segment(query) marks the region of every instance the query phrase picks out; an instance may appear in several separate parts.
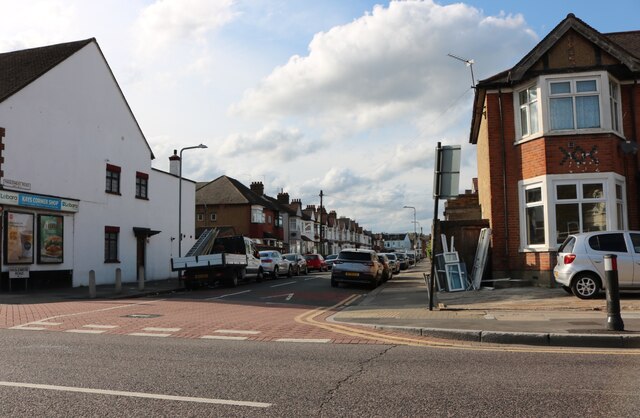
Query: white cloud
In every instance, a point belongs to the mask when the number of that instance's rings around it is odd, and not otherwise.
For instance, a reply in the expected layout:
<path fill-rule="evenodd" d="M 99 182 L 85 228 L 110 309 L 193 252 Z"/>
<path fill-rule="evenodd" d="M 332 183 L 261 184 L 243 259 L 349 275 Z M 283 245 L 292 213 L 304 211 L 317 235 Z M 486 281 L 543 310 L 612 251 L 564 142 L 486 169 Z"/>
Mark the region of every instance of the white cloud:
<path fill-rule="evenodd" d="M 353 130 L 367 129 L 409 117 L 433 119 L 453 104 L 455 99 L 468 90 L 471 83 L 466 69 L 446 55 L 450 52 L 478 55 L 474 58 L 486 64 L 501 54 L 508 55 L 512 50 L 534 42 L 534 37 L 525 27 L 521 16 L 500 16 L 489 19 L 482 16 L 478 10 L 461 3 L 444 7 L 429 1 L 394 2 L 387 7 L 375 6 L 372 12 L 352 22 L 315 35 L 309 46 L 309 54 L 305 56 L 292 56 L 287 63 L 275 69 L 256 87 L 246 92 L 242 100 L 232 108 L 233 112 L 244 115 L 271 117 L 297 115 L 318 126 L 326 125 Z M 493 46 L 505 38 L 510 39 L 511 47 L 498 53 Z M 450 118 L 451 124 L 460 118 Z M 478 39 L 488 41 L 479 45 Z"/>
<path fill-rule="evenodd" d="M 158 0 L 142 10 L 135 26 L 138 52 L 151 55 L 162 52 L 166 48 L 170 47 L 175 41 L 185 41 L 203 43 L 207 35 L 221 27 L 233 19 L 236 15 L 233 7 L 235 2 L 231 0 Z"/>
<path fill-rule="evenodd" d="M 265 161 L 290 162 L 299 156 L 307 154 L 317 148 L 318 144 L 313 141 L 305 139 L 303 134 L 298 129 L 285 129 L 274 126 L 267 126 L 254 134 L 235 134 L 225 139 L 218 149 L 218 153 L 221 157 L 238 156 L 250 159 L 254 158 Z"/>

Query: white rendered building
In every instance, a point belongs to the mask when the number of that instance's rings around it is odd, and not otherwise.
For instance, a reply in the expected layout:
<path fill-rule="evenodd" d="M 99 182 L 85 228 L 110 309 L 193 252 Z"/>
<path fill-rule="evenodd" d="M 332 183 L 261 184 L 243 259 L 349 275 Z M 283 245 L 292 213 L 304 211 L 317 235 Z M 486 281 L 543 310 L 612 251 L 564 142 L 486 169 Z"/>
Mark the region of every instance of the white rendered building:
<path fill-rule="evenodd" d="M 144 266 L 145 280 L 167 279 L 178 275 L 170 270 L 170 258 L 178 255 L 178 176 L 152 168 L 153 154 L 95 39 L 0 54 L 0 202 L 2 212 L 1 292 L 16 286 L 31 288 L 82 286 L 89 284 L 89 271 L 94 270 L 97 284 L 115 283 L 116 270 L 120 269 L 123 282 L 136 281 L 140 266 Z M 193 243 L 195 224 L 195 182 L 182 180 L 182 253 L 186 252 Z"/>

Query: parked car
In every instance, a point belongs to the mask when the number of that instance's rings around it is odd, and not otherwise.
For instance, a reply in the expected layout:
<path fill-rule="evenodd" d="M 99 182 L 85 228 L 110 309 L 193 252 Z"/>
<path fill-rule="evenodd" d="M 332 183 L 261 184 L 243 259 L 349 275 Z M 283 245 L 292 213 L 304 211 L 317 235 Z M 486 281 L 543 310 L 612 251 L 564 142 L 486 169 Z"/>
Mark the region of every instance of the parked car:
<path fill-rule="evenodd" d="M 568 236 L 558 250 L 557 261 L 554 271 L 555 280 L 567 291 L 582 299 L 595 298 L 604 287 L 604 277 L 605 273 L 604 256 L 608 254 L 616 255 L 618 278 L 620 289 L 640 289 L 640 269 L 634 268 L 634 264 L 640 264 L 640 231 L 600 231 L 572 234 Z"/>
<path fill-rule="evenodd" d="M 272 278 L 276 278 L 280 275 L 286 275 L 291 278 L 293 272 L 293 268 L 291 262 L 284 258 L 282 254 L 278 251 L 268 250 L 270 251 L 260 251 L 260 258 L 264 273 L 269 274 Z"/>
<path fill-rule="evenodd" d="M 406 254 L 409 262 L 410 267 L 415 265 L 417 261 L 416 258 L 415 253 L 408 253 Z"/>
<path fill-rule="evenodd" d="M 325 257 L 325 262 L 329 271 L 331 268 L 332 270 L 333 262 L 338 256 L 338 254 L 332 254 Z"/>
<path fill-rule="evenodd" d="M 393 274 L 397 274 L 400 273 L 400 265 L 398 261 L 397 255 L 394 253 L 383 253 L 387 256 Z"/>
<path fill-rule="evenodd" d="M 361 283 L 368 284 L 372 289 L 377 287 L 382 282 L 383 270 L 383 266 L 378 260 L 376 252 L 372 250 L 364 250 L 349 249 L 340 251 L 338 258 L 334 260 L 331 276 L 331 287 L 338 287 L 340 283 Z"/>
<path fill-rule="evenodd" d="M 307 254 L 303 257 L 305 257 L 307 264 L 309 270 L 325 271 L 329 270 L 324 259 L 321 254 Z"/>
<path fill-rule="evenodd" d="M 304 274 L 308 274 L 307 262 L 305 258 L 301 254 L 297 253 L 290 253 L 282 255 L 292 264 L 293 270 L 293 274 L 297 275 Z"/>
<path fill-rule="evenodd" d="M 393 275 L 393 272 L 391 267 L 389 261 L 388 257 L 384 254 L 381 253 L 377 255 L 378 259 L 378 261 L 383 265 L 382 281 L 385 282 L 391 279 Z"/>
<path fill-rule="evenodd" d="M 409 263 L 406 254 L 402 253 L 396 253 L 397 255 L 399 265 L 401 270 L 405 270 L 409 268 Z"/>

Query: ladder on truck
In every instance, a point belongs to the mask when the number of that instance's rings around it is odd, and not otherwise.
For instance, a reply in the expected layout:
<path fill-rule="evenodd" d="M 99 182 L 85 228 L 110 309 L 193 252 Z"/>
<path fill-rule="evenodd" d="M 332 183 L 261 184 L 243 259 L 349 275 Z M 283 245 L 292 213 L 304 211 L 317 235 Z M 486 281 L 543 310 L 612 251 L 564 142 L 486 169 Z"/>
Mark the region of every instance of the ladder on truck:
<path fill-rule="evenodd" d="M 195 256 L 206 254 L 209 254 L 212 248 L 215 239 L 218 235 L 219 231 L 216 227 L 211 229 L 207 229 L 204 231 L 202 233 L 191 249 L 187 252 L 186 257 Z"/>

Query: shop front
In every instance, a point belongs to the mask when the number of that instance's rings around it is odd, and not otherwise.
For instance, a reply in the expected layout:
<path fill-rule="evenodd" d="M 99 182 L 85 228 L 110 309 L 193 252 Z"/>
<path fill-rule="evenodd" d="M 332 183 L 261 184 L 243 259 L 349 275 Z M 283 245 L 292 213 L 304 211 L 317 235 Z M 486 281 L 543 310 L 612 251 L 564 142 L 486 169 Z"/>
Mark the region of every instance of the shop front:
<path fill-rule="evenodd" d="M 2 214 L 1 234 L 2 244 L 1 260 L 2 270 L 0 277 L 0 291 L 36 290 L 35 289 L 72 287 L 73 267 L 72 243 L 73 235 L 73 217 L 79 208 L 79 200 L 5 190 L 0 190 L 0 202 Z"/>

